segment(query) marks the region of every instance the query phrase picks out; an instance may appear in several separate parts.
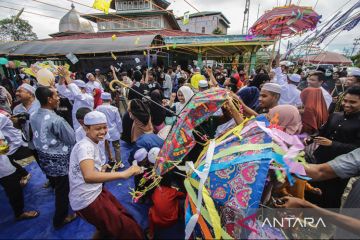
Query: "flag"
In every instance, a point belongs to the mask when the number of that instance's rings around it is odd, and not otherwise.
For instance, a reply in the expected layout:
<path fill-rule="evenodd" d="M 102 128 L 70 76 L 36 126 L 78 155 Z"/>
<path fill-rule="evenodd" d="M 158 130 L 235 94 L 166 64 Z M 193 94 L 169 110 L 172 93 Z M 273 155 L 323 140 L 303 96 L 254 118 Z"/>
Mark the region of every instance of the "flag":
<path fill-rule="evenodd" d="M 189 11 L 188 11 L 184 13 L 183 21 L 183 25 L 185 25 L 189 24 Z"/>
<path fill-rule="evenodd" d="M 112 38 L 112 41 L 115 41 L 117 37 L 114 33 L 111 38 Z"/>
<path fill-rule="evenodd" d="M 111 52 L 111 57 L 115 60 L 117 60 L 117 58 L 113 52 Z"/>
<path fill-rule="evenodd" d="M 147 52 L 145 51 L 143 51 L 143 55 L 146 56 L 147 56 Z"/>
<path fill-rule="evenodd" d="M 353 20 L 347 24 L 345 26 L 343 29 L 344 30 L 351 31 L 354 27 L 358 26 L 357 25 L 360 21 L 360 15 L 359 17 Z"/>
<path fill-rule="evenodd" d="M 138 45 L 140 40 L 140 37 L 137 37 L 134 43 L 136 45 Z"/>
<path fill-rule="evenodd" d="M 106 14 L 110 13 L 109 12 L 110 5 L 112 0 L 94 0 L 93 6 L 91 6 L 95 9 L 102 11 Z"/>

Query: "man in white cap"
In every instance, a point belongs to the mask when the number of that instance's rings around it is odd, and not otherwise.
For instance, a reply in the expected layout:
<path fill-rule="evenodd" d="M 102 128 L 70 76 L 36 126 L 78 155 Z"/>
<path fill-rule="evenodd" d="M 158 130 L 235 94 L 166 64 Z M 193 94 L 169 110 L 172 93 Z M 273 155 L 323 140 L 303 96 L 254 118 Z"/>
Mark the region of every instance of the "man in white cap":
<path fill-rule="evenodd" d="M 78 215 L 97 228 L 95 237 L 100 238 L 108 237 L 106 238 L 122 239 L 126 238 L 139 239 L 144 237 L 140 227 L 133 218 L 116 199 L 112 194 L 103 187 L 103 183 L 106 182 L 121 179 L 126 179 L 134 175 L 140 174 L 142 170 L 139 166 L 133 165 L 125 171 L 119 172 L 104 172 L 102 165 L 98 142 L 104 140 L 107 130 L 107 121 L 106 116 L 102 113 L 97 111 L 93 111 L 85 115 L 84 122 L 86 137 L 75 145 L 71 153 L 69 173 L 70 185 L 70 191 L 69 195 L 71 207 Z"/>
<path fill-rule="evenodd" d="M 197 67 L 196 66 L 194 74 L 191 78 L 190 83 L 192 88 L 196 90 L 200 89 L 199 88 L 199 81 L 201 80 L 205 80 L 205 76 L 201 75 L 200 70 L 200 69 L 201 68 Z"/>
<path fill-rule="evenodd" d="M 92 73 L 88 73 L 87 75 L 86 73 L 86 77 L 89 81 L 86 84 L 86 88 L 88 93 L 92 93 L 94 88 L 101 89 L 103 92 L 103 88 L 100 81 L 95 78 L 95 77 Z"/>
<path fill-rule="evenodd" d="M 278 102 L 280 98 L 281 94 L 281 87 L 279 84 L 273 83 L 265 83 L 261 89 L 259 99 L 259 108 L 255 110 L 259 113 L 266 113 L 272 108 L 278 105 Z"/>
<path fill-rule="evenodd" d="M 93 95 L 86 92 L 86 84 L 81 80 L 74 80 L 74 81 L 70 78 L 69 74 L 63 74 L 64 77 L 60 78 L 58 87 L 57 88 L 60 94 L 66 97 L 70 100 L 73 100 L 74 102 L 72 110 L 72 114 L 73 126 L 75 130 L 79 128 L 81 126 L 80 125 L 76 118 L 76 113 L 79 108 L 84 107 L 90 108 L 92 110 L 94 106 L 94 99 Z M 67 84 L 66 86 L 65 84 L 65 80 Z"/>
<path fill-rule="evenodd" d="M 155 147 L 151 149 L 150 150 L 148 153 L 148 161 L 153 165 L 155 164 L 157 156 L 158 156 L 161 149 L 157 147 Z"/>
<path fill-rule="evenodd" d="M 121 160 L 120 142 L 120 138 L 123 130 L 122 127 L 122 121 L 120 116 L 119 111 L 116 107 L 111 105 L 112 97 L 111 99 L 111 94 L 104 91 L 101 95 L 101 99 L 103 100 L 102 105 L 98 106 L 95 110 L 105 114 L 107 119 L 107 124 L 109 132 L 110 137 L 111 138 L 107 139 L 111 144 L 114 150 L 115 154 L 115 159 L 109 159 L 110 161 L 114 161 L 116 165 L 116 167 L 120 167 L 120 168 L 124 167 L 124 165 Z"/>
<path fill-rule="evenodd" d="M 297 89 L 297 85 L 300 81 L 301 80 L 301 76 L 297 74 L 290 74 L 292 75 L 287 75 L 287 81 L 285 82 L 277 82 L 281 87 L 281 96 L 279 101 L 279 105 L 286 105 L 284 104 L 292 105 L 296 107 L 300 107 L 302 106 L 302 102 L 300 98 L 301 91 Z"/>
<path fill-rule="evenodd" d="M 96 81 L 100 82 L 103 86 L 104 85 L 106 81 L 106 77 L 103 75 L 101 73 L 100 69 L 95 69 L 95 77 Z"/>
<path fill-rule="evenodd" d="M 209 89 L 209 85 L 207 80 L 200 80 L 199 83 L 199 92 L 205 91 L 205 90 Z"/>
<path fill-rule="evenodd" d="M 38 154 L 39 164 L 42 170 L 46 175 L 55 190 L 55 205 L 56 207 L 53 222 L 54 227 L 58 229 L 75 219 L 76 215 L 68 215 L 69 197 L 68 199 L 69 189 L 69 177 L 68 179 L 70 151 L 75 143 L 75 133 L 71 126 L 67 123 L 65 119 L 56 114 L 54 111 L 59 106 L 59 97 L 55 88 L 43 87 L 38 87 L 35 93 L 36 97 L 41 104 L 41 108 L 30 116 L 30 122 L 33 134 L 33 143 Z"/>
<path fill-rule="evenodd" d="M 16 92 L 16 97 L 21 103 L 16 106 L 13 110 L 13 114 L 15 115 L 23 113 L 25 113 L 29 114 L 29 116 L 35 112 L 40 108 L 40 104 L 39 102 L 35 97 L 35 88 L 26 83 L 24 83 L 20 86 L 19 86 Z M 19 127 L 21 127 L 24 133 L 27 142 L 31 141 L 30 140 L 29 124 L 29 120 L 26 120 L 26 122 L 22 124 L 19 124 Z M 13 122 L 17 120 L 17 118 L 12 118 Z M 31 143 L 28 146 L 33 147 Z M 13 124 L 17 125 L 15 122 Z"/>

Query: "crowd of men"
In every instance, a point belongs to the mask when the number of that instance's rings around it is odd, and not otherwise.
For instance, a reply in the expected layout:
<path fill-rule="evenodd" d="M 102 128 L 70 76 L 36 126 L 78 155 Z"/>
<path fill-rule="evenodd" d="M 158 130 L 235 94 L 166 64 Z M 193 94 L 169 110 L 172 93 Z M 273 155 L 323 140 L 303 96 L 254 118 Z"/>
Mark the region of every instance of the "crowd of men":
<path fill-rule="evenodd" d="M 307 173 L 313 180 L 313 184 L 321 193 L 306 194 L 305 199 L 286 196 L 278 207 L 309 207 L 321 212 L 325 208 L 340 208 L 342 195 L 350 177 L 360 176 L 360 70 L 355 68 L 346 72 L 335 69 L 330 76 L 320 69 L 310 72 L 282 65 L 277 61 L 269 72 L 264 68 L 259 68 L 248 77 L 242 68 L 227 69 L 222 66 L 200 68 L 195 66 L 168 68 L 156 67 L 119 73 L 111 66 L 105 77 L 98 68 L 81 79 L 79 74 L 71 73 L 64 67 L 59 67 L 57 76 L 50 86 L 41 86 L 35 79 L 21 72 L 14 80 L 2 78 L 0 89 L 0 144 L 10 146 L 0 158 L 0 183 L 5 190 L 16 219 L 20 220 L 36 218 L 39 214 L 37 210 L 25 211 L 22 189 L 31 179 L 31 174 L 16 162 L 32 155 L 48 180 L 43 186 L 55 189 L 55 212 L 52 225 L 58 229 L 69 223 L 79 216 L 95 226 L 99 237 L 130 238 L 144 238 L 143 230 L 112 194 L 102 186 L 104 182 L 128 178 L 135 175 L 135 188 L 139 181 L 139 177 L 153 165 L 173 122 L 196 93 L 213 88 L 227 88 L 240 99 L 245 116 L 265 115 L 269 120 L 277 114 L 279 126 L 289 134 L 302 135 L 306 148 L 306 159 L 310 164 L 306 168 Z M 156 188 L 148 197 L 153 203 L 149 213 L 150 227 L 146 234 L 152 239 L 156 227 L 165 228 L 175 223 L 183 212 L 178 203 L 186 194 L 177 175 L 164 176 L 160 189 Z M 214 138 L 221 125 L 232 121 L 224 108 L 193 131 L 197 144 L 186 159 L 196 160 L 202 149 L 202 144 L 208 139 Z M 360 182 L 356 181 L 344 207 L 353 208 L 360 207 Z M 359 221 L 343 221 L 344 216 L 334 213 L 332 221 L 352 232 L 357 232 Z M 121 140 L 131 147 L 129 159 L 121 159 Z M 121 80 L 121 88 L 111 91 L 109 82 L 113 79 Z M 119 112 L 119 96 L 127 107 L 126 111 Z M 130 164 L 130 168 L 123 169 L 126 162 Z"/>

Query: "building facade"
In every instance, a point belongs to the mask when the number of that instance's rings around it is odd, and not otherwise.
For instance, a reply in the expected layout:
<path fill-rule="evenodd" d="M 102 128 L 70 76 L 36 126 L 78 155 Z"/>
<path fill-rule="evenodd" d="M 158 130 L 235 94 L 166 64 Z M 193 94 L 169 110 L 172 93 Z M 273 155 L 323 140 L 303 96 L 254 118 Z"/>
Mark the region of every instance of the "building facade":
<path fill-rule="evenodd" d="M 96 23 L 98 27 L 98 32 L 105 32 L 114 31 L 121 32 L 145 30 L 160 30 L 164 29 L 173 30 L 181 30 L 171 10 L 166 10 L 170 3 L 164 0 L 116 0 L 112 2 L 111 8 L 117 11 L 115 13 L 103 14 L 86 14 L 81 16 Z"/>
<path fill-rule="evenodd" d="M 197 33 L 204 34 L 214 34 L 216 30 L 217 34 L 227 34 L 227 30 L 230 26 L 230 23 L 228 19 L 220 12 L 211 12 L 207 11 L 205 12 L 201 12 L 193 14 L 190 14 L 189 19 L 189 23 L 185 25 L 183 23 L 183 17 L 177 18 L 177 21 L 182 31 Z"/>

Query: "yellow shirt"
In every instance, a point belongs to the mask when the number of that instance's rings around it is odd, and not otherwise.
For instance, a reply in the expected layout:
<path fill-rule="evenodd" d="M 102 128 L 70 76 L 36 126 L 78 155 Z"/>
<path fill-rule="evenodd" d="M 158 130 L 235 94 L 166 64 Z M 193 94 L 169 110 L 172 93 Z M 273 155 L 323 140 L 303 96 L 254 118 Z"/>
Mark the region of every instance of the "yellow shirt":
<path fill-rule="evenodd" d="M 205 77 L 199 73 L 196 73 L 196 74 L 192 76 L 190 83 L 191 83 L 191 87 L 195 89 L 198 89 L 199 87 L 199 81 L 201 80 L 205 80 Z"/>

